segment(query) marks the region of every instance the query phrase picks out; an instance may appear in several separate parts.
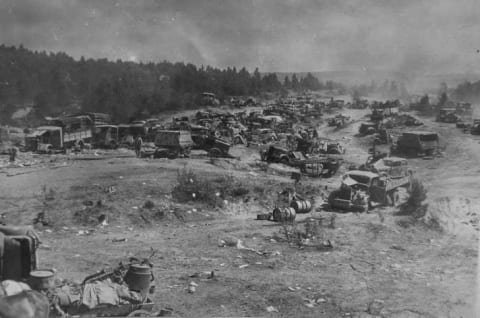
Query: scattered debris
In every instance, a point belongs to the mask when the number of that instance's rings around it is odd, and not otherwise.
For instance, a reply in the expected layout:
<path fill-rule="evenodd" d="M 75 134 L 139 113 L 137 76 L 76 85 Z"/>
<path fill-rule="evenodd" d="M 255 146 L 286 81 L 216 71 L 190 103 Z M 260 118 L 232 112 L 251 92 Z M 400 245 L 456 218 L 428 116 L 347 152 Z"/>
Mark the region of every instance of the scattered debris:
<path fill-rule="evenodd" d="M 271 313 L 272 312 L 279 312 L 279 311 L 276 307 L 272 306 L 268 306 L 266 309 L 266 311 Z"/>

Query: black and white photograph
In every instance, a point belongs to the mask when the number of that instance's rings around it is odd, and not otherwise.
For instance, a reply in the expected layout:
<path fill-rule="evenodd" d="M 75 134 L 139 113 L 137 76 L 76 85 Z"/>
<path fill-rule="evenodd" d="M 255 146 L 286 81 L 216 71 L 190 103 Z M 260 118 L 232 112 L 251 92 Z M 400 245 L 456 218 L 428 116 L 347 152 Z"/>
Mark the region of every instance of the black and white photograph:
<path fill-rule="evenodd" d="M 112 317 L 480 318 L 479 249 L 480 201 L 480 2 L 471 0 L 0 0 L 0 318 Z"/>

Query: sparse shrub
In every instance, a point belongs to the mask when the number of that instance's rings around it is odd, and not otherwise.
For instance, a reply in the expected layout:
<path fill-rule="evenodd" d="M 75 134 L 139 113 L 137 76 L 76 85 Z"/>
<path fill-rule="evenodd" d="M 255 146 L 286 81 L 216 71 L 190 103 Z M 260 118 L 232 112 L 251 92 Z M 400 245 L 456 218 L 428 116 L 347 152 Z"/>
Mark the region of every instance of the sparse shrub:
<path fill-rule="evenodd" d="M 243 186 L 239 185 L 238 187 L 234 187 L 231 191 L 231 195 L 234 197 L 239 197 L 244 196 L 248 194 L 250 190 L 247 188 Z"/>
<path fill-rule="evenodd" d="M 200 201 L 213 206 L 222 206 L 224 201 L 233 198 L 238 198 L 247 195 L 250 191 L 247 187 L 233 177 L 233 175 L 224 175 L 211 179 L 201 177 L 191 170 L 184 168 L 179 172 L 177 178 L 177 186 L 172 190 L 172 194 L 175 199 L 181 202 L 196 201 Z"/>
<path fill-rule="evenodd" d="M 427 191 L 421 181 L 415 178 L 412 181 L 411 185 L 411 189 L 409 192 L 409 196 L 407 202 L 408 205 L 413 208 L 417 208 L 421 206 L 422 206 L 424 200 L 426 199 L 427 195 Z"/>
<path fill-rule="evenodd" d="M 173 188 L 172 192 L 172 196 L 176 199 L 181 202 L 196 201 L 201 201 L 214 206 L 217 205 L 218 199 L 216 195 L 216 191 L 213 189 L 211 181 L 205 180 L 201 178 L 193 171 L 184 167 L 177 175 L 177 185 Z"/>
<path fill-rule="evenodd" d="M 42 188 L 42 197 L 43 201 L 51 201 L 55 200 L 56 191 L 52 188 L 49 188 L 45 185 L 43 185 Z"/>
<path fill-rule="evenodd" d="M 323 239 L 323 232 L 321 228 L 321 223 L 318 221 L 314 219 L 308 219 L 305 224 L 305 237 L 310 239 L 314 239 L 322 237 Z"/>
<path fill-rule="evenodd" d="M 253 187 L 253 191 L 256 193 L 260 194 L 264 194 L 265 192 L 265 187 L 256 185 Z"/>
<path fill-rule="evenodd" d="M 406 202 L 401 206 L 401 214 L 405 215 L 409 215 L 416 218 L 419 218 L 424 216 L 427 210 L 428 205 L 424 203 L 427 197 L 427 191 L 421 181 L 415 178 L 411 182 L 411 186 L 408 192 L 408 198 Z"/>
<path fill-rule="evenodd" d="M 143 206 L 146 209 L 152 209 L 155 205 L 151 200 L 147 200 L 147 202 L 146 200 Z"/>
<path fill-rule="evenodd" d="M 328 227 L 332 229 L 335 229 L 336 214 L 332 214 L 330 217 Z"/>
<path fill-rule="evenodd" d="M 321 222 L 317 220 L 313 219 L 308 219 L 304 226 L 304 231 L 300 229 L 295 221 L 291 222 L 286 222 L 282 223 L 281 233 L 282 237 L 286 242 L 299 246 L 314 246 L 320 249 L 324 249 L 326 247 L 325 243 L 330 241 L 326 238 L 326 234 Z"/>
<path fill-rule="evenodd" d="M 300 230 L 297 227 L 297 223 L 295 222 L 286 222 L 282 223 L 282 233 L 286 242 L 294 244 L 300 246 L 302 245 L 302 240 L 304 237 L 304 233 Z"/>
<path fill-rule="evenodd" d="M 41 210 L 36 216 L 33 221 L 33 225 L 48 226 L 52 225 L 52 221 L 49 217 L 47 212 L 51 210 L 51 204 L 55 199 L 56 192 L 53 188 L 49 188 L 44 184 L 41 189 L 41 194 L 39 200 L 42 205 Z"/>

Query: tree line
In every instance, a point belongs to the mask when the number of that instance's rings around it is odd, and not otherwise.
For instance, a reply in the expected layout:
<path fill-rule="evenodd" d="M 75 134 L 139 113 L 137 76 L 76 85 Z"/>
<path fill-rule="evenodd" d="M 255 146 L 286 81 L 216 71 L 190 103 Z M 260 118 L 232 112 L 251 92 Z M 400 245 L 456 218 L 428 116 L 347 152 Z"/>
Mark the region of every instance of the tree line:
<path fill-rule="evenodd" d="M 166 61 L 155 63 L 137 63 L 129 61 L 85 58 L 75 59 L 63 52 L 52 53 L 33 51 L 20 47 L 0 45 L 0 110 L 3 121 L 21 105 L 29 105 L 33 107 L 32 116 L 38 119 L 48 116 L 84 111 L 107 112 L 117 121 L 128 121 L 134 118 L 145 117 L 158 114 L 166 110 L 177 110 L 197 107 L 199 95 L 203 92 L 213 92 L 221 99 L 230 96 L 258 96 L 264 93 L 284 93 L 288 90 L 315 90 L 325 88 L 342 88 L 340 84 L 328 81 L 324 84 L 310 73 L 299 79 L 295 74 L 281 82 L 275 73 L 261 74 L 257 67 L 252 73 L 243 68 L 239 69 L 234 67 L 223 69 L 203 65 L 199 67 L 188 63 L 173 63 Z"/>

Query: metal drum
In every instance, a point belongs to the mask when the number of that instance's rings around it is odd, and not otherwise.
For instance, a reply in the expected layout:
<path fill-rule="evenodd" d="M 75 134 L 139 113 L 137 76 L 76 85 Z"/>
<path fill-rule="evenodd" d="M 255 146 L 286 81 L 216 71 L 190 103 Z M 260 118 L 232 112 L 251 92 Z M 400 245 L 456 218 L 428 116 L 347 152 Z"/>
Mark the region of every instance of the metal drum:
<path fill-rule="evenodd" d="M 147 265 L 135 264 L 131 264 L 126 274 L 124 279 L 128 286 L 130 290 L 137 291 L 143 295 L 147 294 L 150 287 L 150 284 L 153 280 L 153 276 L 151 271 L 151 267 Z"/>
<path fill-rule="evenodd" d="M 291 203 L 291 207 L 297 212 L 295 213 L 307 213 L 311 211 L 312 207 L 311 202 L 307 200 L 297 200 L 299 201 L 294 201 Z"/>
<path fill-rule="evenodd" d="M 275 208 L 273 211 L 273 220 L 279 222 L 290 222 L 295 220 L 296 214 L 295 209 L 291 207 L 288 207 L 284 208 Z"/>
<path fill-rule="evenodd" d="M 40 270 L 35 270 L 30 272 L 29 284 L 32 289 L 41 291 L 42 290 L 47 290 L 55 288 L 55 275 L 53 271 L 53 270 L 46 269 L 42 269 Z"/>

